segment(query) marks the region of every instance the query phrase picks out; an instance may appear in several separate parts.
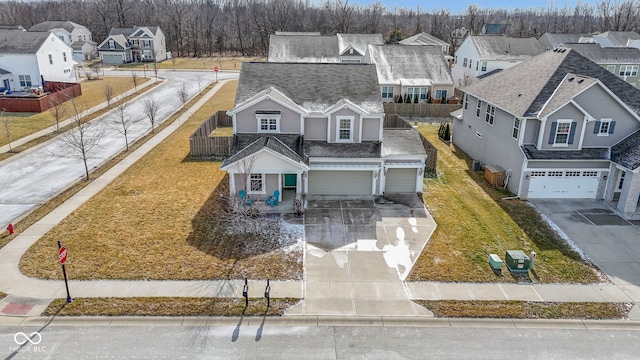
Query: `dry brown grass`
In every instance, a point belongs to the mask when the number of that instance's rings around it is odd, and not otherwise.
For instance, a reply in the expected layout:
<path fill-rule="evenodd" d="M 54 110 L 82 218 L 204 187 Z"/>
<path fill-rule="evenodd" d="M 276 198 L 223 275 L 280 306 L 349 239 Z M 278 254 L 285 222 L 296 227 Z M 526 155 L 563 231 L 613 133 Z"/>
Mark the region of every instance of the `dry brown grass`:
<path fill-rule="evenodd" d="M 189 57 L 188 58 L 180 57 L 175 59 L 175 65 L 173 59 L 167 60 L 157 64 L 158 68 L 164 70 L 183 69 L 204 70 L 213 71 L 214 67 L 218 67 L 219 70 L 234 70 L 239 71 L 241 67 L 241 62 L 258 61 L 266 61 L 265 57 L 201 57 L 197 58 Z M 145 65 L 135 64 L 133 65 L 120 65 L 121 68 L 132 68 L 141 69 Z M 153 63 L 147 67 L 153 72 Z"/>
<path fill-rule="evenodd" d="M 224 172 L 219 170 L 220 163 L 189 161 L 189 136 L 212 112 L 232 108 L 236 82 L 224 86 L 218 94 L 173 134 L 36 243 L 21 260 L 20 269 L 29 276 L 58 279 L 61 275 L 54 261 L 48 261 L 55 253 L 55 241 L 62 238 L 70 253 L 68 268 L 69 276 L 74 279 L 197 279 L 256 278 L 287 279 L 301 277 L 301 253 L 269 252 L 247 257 L 230 247 L 232 243 L 215 224 L 220 205 L 218 190 L 223 192 L 227 182 Z"/>
<path fill-rule="evenodd" d="M 525 319 L 625 319 L 633 303 L 613 303 L 587 302 L 565 303 L 543 302 L 503 301 L 439 301 L 417 300 L 417 303 L 433 312 L 435 317 L 450 318 L 502 318 Z"/>
<path fill-rule="evenodd" d="M 219 137 L 232 136 L 233 134 L 233 128 L 231 127 L 218 127 L 208 136 L 213 137 Z"/>
<path fill-rule="evenodd" d="M 65 299 L 54 299 L 42 315 L 47 316 L 77 316 L 81 315 L 98 316 L 239 316 L 243 315 L 250 316 L 260 316 L 266 314 L 266 300 L 262 298 L 249 298 L 249 305 L 245 310 L 245 300 L 236 298 L 213 298 L 209 297 L 197 298 L 181 298 L 153 297 L 151 298 L 75 298 L 73 302 L 67 304 Z M 271 299 L 268 315 L 273 316 L 281 316 L 289 308 L 297 303 L 299 299 L 286 299 Z"/>
<path fill-rule="evenodd" d="M 131 77 L 105 77 L 98 80 L 89 80 L 81 82 L 82 91 L 83 95 L 75 99 L 79 103 L 86 104 L 86 108 L 92 107 L 106 101 L 104 95 L 104 88 L 105 84 L 111 85 L 114 90 L 114 97 L 134 87 Z M 42 113 L 5 113 L 7 116 L 11 138 L 12 142 L 16 140 L 44 129 L 55 124 L 52 108 Z M 6 131 L 3 122 L 0 127 L 0 146 L 7 145 Z M 138 82 L 138 86 L 149 80 L 140 78 Z M 65 116 L 62 121 L 70 116 Z"/>
<path fill-rule="evenodd" d="M 538 256 L 533 274 L 533 281 L 544 283 L 594 283 L 600 281 L 594 269 L 580 260 L 579 256 L 547 225 L 527 202 L 519 200 L 499 200 L 503 197 L 513 195 L 507 191 L 490 187 L 481 174 L 470 170 L 471 160 L 458 149 L 437 139 L 438 125 L 421 124 L 418 129 L 438 149 L 437 178 L 425 179 L 423 200 L 439 225 L 415 265 L 409 277 L 410 281 L 503 282 L 511 282 L 524 280 L 508 275 L 496 276 L 487 264 L 489 253 L 495 253 L 503 257 L 506 250 L 521 249 L 527 252 L 536 251 Z"/>

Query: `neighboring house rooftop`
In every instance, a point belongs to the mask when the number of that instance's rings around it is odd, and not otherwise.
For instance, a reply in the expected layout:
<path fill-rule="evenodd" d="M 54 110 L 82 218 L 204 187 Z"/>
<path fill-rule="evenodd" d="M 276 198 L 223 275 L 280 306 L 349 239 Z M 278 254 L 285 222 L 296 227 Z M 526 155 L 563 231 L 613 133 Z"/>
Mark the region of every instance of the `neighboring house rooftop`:
<path fill-rule="evenodd" d="M 625 47 L 629 46 L 629 40 L 640 40 L 640 34 L 633 31 L 608 31 L 592 36 L 602 47 Z"/>
<path fill-rule="evenodd" d="M 351 46 L 361 54 L 364 55 L 366 51 L 369 44 L 384 44 L 384 40 L 381 34 L 341 34 L 337 34 L 339 50 L 339 54 L 341 54 L 347 49 Z"/>
<path fill-rule="evenodd" d="M 540 54 L 545 51 L 535 38 L 516 38 L 499 35 L 484 35 L 480 36 L 470 36 L 479 54 L 481 60 L 526 60 L 536 55 Z"/>
<path fill-rule="evenodd" d="M 81 49 L 85 44 L 91 44 L 89 45 L 95 44 L 95 42 L 87 41 L 74 41 L 70 46 L 72 49 L 77 50 Z"/>
<path fill-rule="evenodd" d="M 0 25 L 0 30 L 17 30 L 26 31 L 26 30 L 23 26 L 19 25 Z"/>
<path fill-rule="evenodd" d="M 403 45 L 420 45 L 443 46 L 450 46 L 450 44 L 425 32 L 417 34 L 400 41 L 399 43 Z"/>
<path fill-rule="evenodd" d="M 301 35 L 297 36 L 291 35 L 270 35 L 268 62 L 339 62 L 339 51 L 338 40 L 336 36 Z"/>
<path fill-rule="evenodd" d="M 453 82 L 449 68 L 440 47 L 423 45 L 408 46 L 398 45 L 369 45 L 369 51 L 372 62 L 376 64 L 379 83 L 384 84 L 420 85 L 443 84 L 453 84 Z"/>
<path fill-rule="evenodd" d="M 481 30 L 480 34 L 492 35 L 505 34 L 508 29 L 510 25 L 511 24 L 484 24 Z"/>
<path fill-rule="evenodd" d="M 553 47 L 562 46 L 571 43 L 580 43 L 581 39 L 590 38 L 592 35 L 584 34 L 580 34 L 558 33 L 544 33 L 541 38 L 544 37 L 550 42 Z"/>
<path fill-rule="evenodd" d="M 606 48 L 602 47 L 598 44 L 586 44 L 567 44 L 565 47 L 571 48 L 590 60 L 599 64 L 640 64 L 640 49 L 628 47 L 612 47 Z"/>
<path fill-rule="evenodd" d="M 18 30 L 0 30 L 0 53 L 29 54 L 35 54 L 50 34 L 47 32 L 30 32 Z"/>
<path fill-rule="evenodd" d="M 125 37 L 127 37 L 133 33 L 134 29 L 135 28 L 124 28 L 114 27 L 110 30 L 109 34 L 110 36 L 117 35 L 122 35 Z"/>
<path fill-rule="evenodd" d="M 464 91 L 491 103 L 517 116 L 530 117 L 538 117 L 547 103 L 557 90 L 566 91 L 572 85 L 568 85 L 568 74 L 596 79 L 605 86 L 636 113 L 640 115 L 640 91 L 634 87 L 597 64 L 585 58 L 576 51 L 569 49 L 564 49 L 557 51 L 547 51 L 531 59 L 483 80 L 478 81 L 462 89 Z M 579 83 L 574 79 L 576 86 L 587 86 L 588 82 Z M 559 89 L 561 83 L 563 87 Z"/>
<path fill-rule="evenodd" d="M 341 101 L 346 100 L 370 113 L 383 113 L 375 64 L 349 64 L 248 62 L 242 64 L 235 102 L 235 107 L 264 91 L 274 88 L 308 112 L 323 112 Z"/>
<path fill-rule="evenodd" d="M 629 169 L 634 170 L 640 167 L 640 131 L 637 131 L 611 148 L 611 160 Z"/>
<path fill-rule="evenodd" d="M 31 32 L 47 32 L 53 29 L 60 28 L 65 30 L 70 33 L 77 28 L 86 28 L 85 26 L 69 21 L 46 21 L 41 23 L 34 25 L 28 30 Z"/>

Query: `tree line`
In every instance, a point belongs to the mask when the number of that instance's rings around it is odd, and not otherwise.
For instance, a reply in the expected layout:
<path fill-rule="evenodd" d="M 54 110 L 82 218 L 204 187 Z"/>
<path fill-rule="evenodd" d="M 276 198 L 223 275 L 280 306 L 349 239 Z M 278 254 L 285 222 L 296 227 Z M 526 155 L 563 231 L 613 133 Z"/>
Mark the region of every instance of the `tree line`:
<path fill-rule="evenodd" d="M 277 31 L 334 33 L 381 33 L 391 42 L 422 32 L 427 32 L 452 44 L 453 52 L 461 40 L 461 28 L 477 35 L 487 23 L 509 23 L 507 35 L 521 37 L 538 37 L 546 32 L 587 34 L 606 31 L 638 31 L 640 27 L 640 0 L 600 0 L 593 3 L 579 2 L 573 7 L 558 7 L 510 9 L 486 9 L 472 4 L 463 12 L 453 13 L 448 9 L 431 10 L 400 8 L 387 9 L 380 1 L 364 6 L 352 4 L 347 0 L 328 1 L 322 4 L 312 4 L 298 0 L 52 0 L 21 1 L 0 1 L 0 24 L 18 24 L 28 28 L 35 24 L 48 20 L 68 20 L 87 26 L 92 32 L 95 41 L 99 43 L 106 37 L 112 27 L 160 26 L 166 36 L 167 48 L 176 56 L 212 56 L 235 55 L 264 56 L 268 53 L 269 37 Z"/>

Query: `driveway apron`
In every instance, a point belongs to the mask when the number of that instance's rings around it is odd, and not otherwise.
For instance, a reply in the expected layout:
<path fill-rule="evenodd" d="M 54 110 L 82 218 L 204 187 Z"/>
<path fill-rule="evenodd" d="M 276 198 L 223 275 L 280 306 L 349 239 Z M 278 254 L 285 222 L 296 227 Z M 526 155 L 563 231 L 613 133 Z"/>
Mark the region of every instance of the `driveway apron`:
<path fill-rule="evenodd" d="M 389 196 L 384 204 L 369 197 L 340 197 L 318 196 L 309 198 L 305 215 L 306 250 L 305 255 L 305 299 L 298 307 L 291 309 L 290 314 L 351 316 L 378 316 L 382 315 L 409 316 L 431 315 L 428 311 L 410 301 L 404 280 L 435 229 L 436 224 L 416 194 Z"/>

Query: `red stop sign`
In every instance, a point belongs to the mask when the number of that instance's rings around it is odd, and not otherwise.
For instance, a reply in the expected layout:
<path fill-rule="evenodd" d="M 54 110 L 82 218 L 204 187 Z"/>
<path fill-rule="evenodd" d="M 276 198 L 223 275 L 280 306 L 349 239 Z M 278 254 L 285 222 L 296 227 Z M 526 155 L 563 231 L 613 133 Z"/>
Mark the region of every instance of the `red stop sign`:
<path fill-rule="evenodd" d="M 218 72 L 219 70 L 217 66 L 215 67 L 214 68 L 214 72 Z"/>
<path fill-rule="evenodd" d="M 59 250 L 58 256 L 58 260 L 59 264 L 63 265 L 65 264 L 67 260 L 68 254 L 66 246 L 62 246 Z"/>

